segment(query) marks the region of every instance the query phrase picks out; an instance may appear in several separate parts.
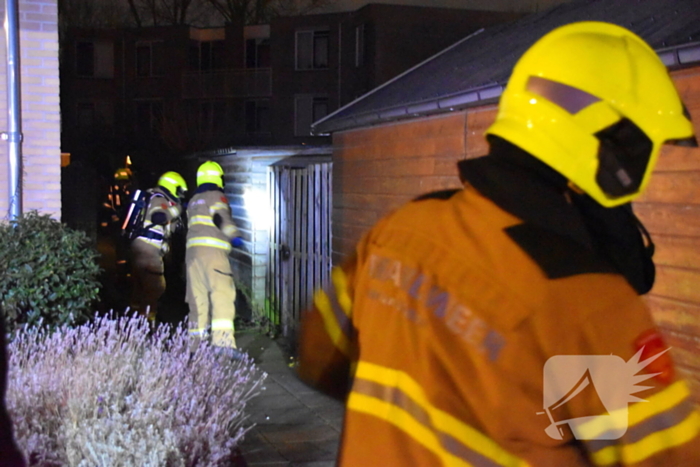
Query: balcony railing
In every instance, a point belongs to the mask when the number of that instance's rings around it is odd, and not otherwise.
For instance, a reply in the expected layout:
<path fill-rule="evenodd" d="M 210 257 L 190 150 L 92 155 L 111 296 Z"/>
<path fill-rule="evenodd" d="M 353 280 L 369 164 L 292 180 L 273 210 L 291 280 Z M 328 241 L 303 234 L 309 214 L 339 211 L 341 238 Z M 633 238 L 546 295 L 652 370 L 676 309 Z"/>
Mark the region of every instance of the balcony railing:
<path fill-rule="evenodd" d="M 271 95 L 271 68 L 258 68 L 256 69 L 246 69 L 224 70 L 208 72 L 190 72 L 182 74 L 182 98 L 209 98 L 266 97 Z"/>

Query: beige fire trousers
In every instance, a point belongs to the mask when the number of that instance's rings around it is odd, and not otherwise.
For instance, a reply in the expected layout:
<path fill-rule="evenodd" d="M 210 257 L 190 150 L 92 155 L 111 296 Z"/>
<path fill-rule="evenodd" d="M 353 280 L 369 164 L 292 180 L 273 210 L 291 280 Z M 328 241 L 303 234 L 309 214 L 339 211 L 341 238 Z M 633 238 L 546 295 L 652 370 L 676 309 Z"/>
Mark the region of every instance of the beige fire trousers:
<path fill-rule="evenodd" d="M 234 333 L 234 326 L 236 290 L 227 251 L 213 247 L 201 246 L 188 247 L 186 254 L 187 283 L 186 300 L 189 306 L 189 334 L 194 348 L 200 340 L 207 339 L 211 336 L 211 342 L 214 346 L 236 348 Z"/>
<path fill-rule="evenodd" d="M 155 318 L 159 299 L 163 294 L 166 288 L 166 283 L 164 275 L 164 264 L 159 248 L 137 238 L 131 244 L 132 287 L 131 300 L 131 307 L 143 316 L 147 316 L 151 320 Z"/>

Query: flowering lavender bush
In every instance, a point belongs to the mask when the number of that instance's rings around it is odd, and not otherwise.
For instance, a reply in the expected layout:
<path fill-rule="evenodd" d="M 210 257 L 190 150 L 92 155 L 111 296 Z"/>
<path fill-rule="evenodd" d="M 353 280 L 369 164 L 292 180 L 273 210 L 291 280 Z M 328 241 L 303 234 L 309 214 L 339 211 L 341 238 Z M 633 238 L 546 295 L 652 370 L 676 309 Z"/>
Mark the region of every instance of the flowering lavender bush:
<path fill-rule="evenodd" d="M 265 376 L 248 357 L 235 362 L 215 352 L 213 347 L 204 343 L 191 355 L 186 330 L 181 327 L 172 332 L 165 325 L 151 332 L 147 321 L 140 317 L 117 318 L 106 316 L 76 328 L 62 327 L 52 333 L 39 328 L 25 328 L 10 342 L 10 374 L 7 398 L 19 445 L 30 460 L 30 466 L 102 466 L 106 467 L 149 466 L 230 466 L 232 453 L 250 426 L 244 426 L 246 402 L 259 393 Z"/>

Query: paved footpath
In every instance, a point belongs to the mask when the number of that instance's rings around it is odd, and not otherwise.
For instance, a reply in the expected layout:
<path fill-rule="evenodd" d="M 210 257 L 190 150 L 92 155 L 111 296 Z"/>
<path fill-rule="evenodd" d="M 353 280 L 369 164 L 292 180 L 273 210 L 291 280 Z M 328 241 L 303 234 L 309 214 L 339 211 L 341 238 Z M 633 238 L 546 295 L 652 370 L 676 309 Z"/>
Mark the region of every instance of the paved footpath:
<path fill-rule="evenodd" d="M 258 331 L 251 330 L 237 333 L 236 337 L 239 349 L 247 352 L 268 375 L 263 385 L 265 389 L 251 401 L 246 409 L 250 417 L 249 421 L 256 424 L 247 434 L 240 447 L 248 467 L 267 466 L 299 466 L 330 467 L 335 465 L 343 414 L 343 404 L 312 389 L 300 381 L 289 366 L 290 360 L 281 346 L 275 341 Z"/>

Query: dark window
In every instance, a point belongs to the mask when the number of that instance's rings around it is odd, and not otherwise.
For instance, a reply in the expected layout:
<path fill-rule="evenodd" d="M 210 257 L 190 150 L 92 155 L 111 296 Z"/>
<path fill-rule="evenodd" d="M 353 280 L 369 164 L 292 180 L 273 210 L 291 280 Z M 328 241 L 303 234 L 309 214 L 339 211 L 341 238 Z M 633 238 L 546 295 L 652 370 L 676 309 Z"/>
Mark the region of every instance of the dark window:
<path fill-rule="evenodd" d="M 155 41 L 151 42 L 140 42 L 136 44 L 136 72 L 137 76 L 141 77 L 160 76 L 164 75 L 164 71 L 165 57 L 163 45 L 162 41 Z"/>
<path fill-rule="evenodd" d="M 200 103 L 200 120 L 199 118 L 200 131 L 205 134 L 209 134 L 214 133 L 225 127 L 226 109 L 225 101 L 206 101 Z"/>
<path fill-rule="evenodd" d="M 151 43 L 151 59 L 152 63 L 151 68 L 152 76 L 161 76 L 165 75 L 166 53 L 164 47 L 164 43 L 161 41 L 155 41 Z"/>
<path fill-rule="evenodd" d="M 205 42 L 191 41 L 189 52 L 189 68 L 193 71 L 207 71 L 216 70 L 224 68 L 225 45 L 224 41 L 211 41 Z"/>
<path fill-rule="evenodd" d="M 270 67 L 270 48 L 269 39 L 254 38 L 246 40 L 246 68 L 265 68 Z"/>
<path fill-rule="evenodd" d="M 83 102 L 77 104 L 76 113 L 76 121 L 78 129 L 82 131 L 89 131 L 94 128 L 95 120 L 95 107 L 94 103 L 90 102 Z"/>
<path fill-rule="evenodd" d="M 142 77 L 146 77 L 151 76 L 151 49 L 150 44 L 139 44 L 136 48 L 136 72 L 137 76 Z"/>
<path fill-rule="evenodd" d="M 328 68 L 328 62 L 329 34 L 328 30 L 318 30 L 316 31 L 298 31 L 296 34 L 296 69 L 300 70 L 317 69 L 323 69 Z"/>
<path fill-rule="evenodd" d="M 223 61 L 224 51 L 224 41 L 213 41 L 211 42 L 202 42 L 200 48 L 201 52 L 200 63 L 200 71 L 206 71 L 220 69 L 224 67 Z"/>
<path fill-rule="evenodd" d="M 76 71 L 78 76 L 86 77 L 90 77 L 94 76 L 95 66 L 95 58 L 94 43 L 90 41 L 91 42 L 78 42 L 76 46 Z"/>
<path fill-rule="evenodd" d="M 190 43 L 188 58 L 189 68 L 192 71 L 199 71 L 200 50 L 199 46 L 201 42 L 191 40 Z"/>
<path fill-rule="evenodd" d="M 159 133 L 162 123 L 162 115 L 163 113 L 162 102 L 158 101 L 136 101 L 135 131 L 138 135 L 147 136 L 155 136 Z"/>
<path fill-rule="evenodd" d="M 327 97 L 323 96 L 306 96 L 302 95 L 295 98 L 295 136 L 311 136 L 311 124 L 324 117 L 328 114 L 329 101 Z"/>
<path fill-rule="evenodd" d="M 245 117 L 246 133 L 250 135 L 270 135 L 269 110 L 269 101 L 266 99 L 258 99 L 256 100 L 250 100 L 245 102 Z"/>
<path fill-rule="evenodd" d="M 312 109 L 312 121 L 314 122 L 323 118 L 328 114 L 328 98 L 313 98 Z"/>
<path fill-rule="evenodd" d="M 355 27 L 355 67 L 359 67 L 363 65 L 365 60 L 365 28 L 364 24 Z"/>

